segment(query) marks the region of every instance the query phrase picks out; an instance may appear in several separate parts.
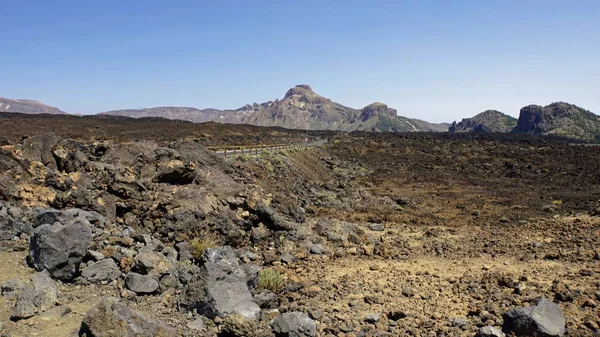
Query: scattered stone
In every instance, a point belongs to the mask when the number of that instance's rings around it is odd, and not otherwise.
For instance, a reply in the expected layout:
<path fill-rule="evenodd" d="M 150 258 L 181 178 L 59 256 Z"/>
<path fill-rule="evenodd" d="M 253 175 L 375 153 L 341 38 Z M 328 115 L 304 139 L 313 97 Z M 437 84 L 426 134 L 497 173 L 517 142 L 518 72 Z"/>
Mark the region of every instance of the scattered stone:
<path fill-rule="evenodd" d="M 285 313 L 274 319 L 270 323 L 273 331 L 277 337 L 312 337 L 316 336 L 316 323 L 305 314 L 301 312 L 291 312 L 289 313 Z"/>
<path fill-rule="evenodd" d="M 234 337 L 257 337 L 257 324 L 255 320 L 248 319 L 243 316 L 239 315 L 231 315 L 222 320 L 222 329 L 221 329 L 223 336 Z"/>
<path fill-rule="evenodd" d="M 381 315 L 379 314 L 369 314 L 365 316 L 365 322 L 373 324 L 377 323 L 381 318 Z"/>
<path fill-rule="evenodd" d="M 460 317 L 458 318 L 452 318 L 450 321 L 450 322 L 452 326 L 461 328 L 467 325 L 468 323 L 467 319 Z"/>
<path fill-rule="evenodd" d="M 135 271 L 139 273 L 144 275 L 149 274 L 157 278 L 163 275 L 168 274 L 173 271 L 174 267 L 171 261 L 161 254 L 153 251 L 144 250 L 136 255 L 134 260 L 135 262 Z"/>
<path fill-rule="evenodd" d="M 38 292 L 37 293 L 33 287 L 28 287 L 21 290 L 17 295 L 16 300 L 11 318 L 14 321 L 22 319 L 26 319 L 34 316 L 38 311 L 38 306 L 41 305 L 41 297 Z"/>
<path fill-rule="evenodd" d="M 76 219 L 65 224 L 55 223 L 51 225 L 44 224 L 36 228 L 30 242 L 29 250 L 35 269 L 39 271 L 48 270 L 51 276 L 55 279 L 66 281 L 74 279 L 78 272 L 80 264 L 87 252 L 88 246 L 92 237 L 92 232 L 89 224 L 86 220 Z"/>
<path fill-rule="evenodd" d="M 2 296 L 12 298 L 16 296 L 19 291 L 27 287 L 25 283 L 21 281 L 17 278 L 12 278 L 3 283 L 0 287 L 0 293 Z"/>
<path fill-rule="evenodd" d="M 72 312 L 72 310 L 67 306 L 62 305 L 64 306 L 58 306 L 51 309 L 47 311 L 40 315 L 40 318 L 47 320 L 53 320 L 58 318 L 63 317 Z"/>
<path fill-rule="evenodd" d="M 34 289 L 37 293 L 38 298 L 39 296 L 38 310 L 42 312 L 47 310 L 55 306 L 58 298 L 58 292 L 55 281 L 51 278 L 47 271 L 42 271 L 44 272 L 37 273 L 32 277 L 32 281 Z"/>
<path fill-rule="evenodd" d="M 187 327 L 188 328 L 195 331 L 204 332 L 206 328 L 203 317 L 199 317 L 193 321 L 188 322 Z"/>
<path fill-rule="evenodd" d="M 404 287 L 402 290 L 402 294 L 407 297 L 413 297 L 415 294 L 413 289 L 409 287 Z"/>
<path fill-rule="evenodd" d="M 121 274 L 120 269 L 112 259 L 105 259 L 98 262 L 94 262 L 89 265 L 82 271 L 82 275 L 88 282 L 93 283 L 110 282 L 117 279 Z"/>
<path fill-rule="evenodd" d="M 139 337 L 153 337 L 157 336 L 164 337 L 173 337 L 177 336 L 176 332 L 165 325 L 131 309 L 124 304 L 119 302 L 116 298 L 105 297 L 94 307 L 87 312 L 83 319 L 78 336 L 98 337 L 134 336 Z"/>
<path fill-rule="evenodd" d="M 148 294 L 156 292 L 158 290 L 159 286 L 158 282 L 150 276 L 138 274 L 138 273 L 131 272 L 126 275 L 125 284 L 126 288 L 138 294 Z"/>
<path fill-rule="evenodd" d="M 100 252 L 99 252 L 92 250 L 88 250 L 86 256 L 88 258 L 93 261 L 99 261 L 104 259 L 106 257 Z"/>
<path fill-rule="evenodd" d="M 290 253 L 284 253 L 280 258 L 282 262 L 287 264 L 291 264 L 297 261 L 297 257 L 294 255 Z"/>
<path fill-rule="evenodd" d="M 187 260 L 192 261 L 194 258 L 191 251 L 191 245 L 189 242 L 183 241 L 185 242 L 180 242 L 175 245 L 175 247 L 178 252 L 180 261 L 184 261 Z"/>
<path fill-rule="evenodd" d="M 384 225 L 379 223 L 373 223 L 369 225 L 369 229 L 373 231 L 384 231 L 385 229 Z"/>
<path fill-rule="evenodd" d="M 263 291 L 263 292 L 256 294 L 254 297 L 255 302 L 259 305 L 260 308 L 265 309 L 273 309 L 277 308 L 279 304 L 278 300 L 277 295 L 269 291 Z"/>
<path fill-rule="evenodd" d="M 505 335 L 501 330 L 501 329 L 496 327 L 490 326 L 484 326 L 479 329 L 475 337 L 505 337 Z"/>
<path fill-rule="evenodd" d="M 310 253 L 313 254 L 317 255 L 321 255 L 324 253 L 324 249 L 322 245 L 318 244 L 313 244 L 310 248 Z"/>
<path fill-rule="evenodd" d="M 518 336 L 541 336 L 546 337 L 563 336 L 565 333 L 565 318 L 562 311 L 558 305 L 543 298 L 540 298 L 535 306 L 529 307 L 522 307 L 513 309 L 507 312 L 503 316 L 503 322 L 502 332 L 509 334 L 514 334 Z"/>

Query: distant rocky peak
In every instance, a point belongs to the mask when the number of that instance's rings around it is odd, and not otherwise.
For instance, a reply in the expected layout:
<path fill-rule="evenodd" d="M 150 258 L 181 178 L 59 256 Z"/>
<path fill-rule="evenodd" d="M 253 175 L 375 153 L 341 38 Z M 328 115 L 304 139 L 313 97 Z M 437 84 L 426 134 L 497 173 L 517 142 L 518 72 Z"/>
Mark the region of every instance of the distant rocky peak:
<path fill-rule="evenodd" d="M 303 96 L 308 95 L 315 95 L 315 94 L 309 85 L 305 85 L 303 84 L 301 85 L 297 85 L 294 87 L 288 90 L 285 96 L 286 99 L 295 95 Z"/>
<path fill-rule="evenodd" d="M 395 117 L 397 116 L 397 110 L 390 108 L 385 104 L 379 102 L 375 102 L 361 109 L 361 119 L 364 121 L 376 116 Z"/>

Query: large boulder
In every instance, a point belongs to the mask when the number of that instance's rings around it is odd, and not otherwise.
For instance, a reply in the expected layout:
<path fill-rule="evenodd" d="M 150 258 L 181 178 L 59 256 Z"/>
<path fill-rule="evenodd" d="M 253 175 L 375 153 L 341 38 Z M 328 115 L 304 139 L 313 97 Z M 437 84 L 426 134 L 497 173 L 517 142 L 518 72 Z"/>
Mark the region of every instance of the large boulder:
<path fill-rule="evenodd" d="M 255 303 L 247 285 L 246 274 L 239 264 L 236 256 L 232 248 L 228 246 L 206 249 L 202 257 L 203 266 L 198 277 L 188 285 L 186 295 L 189 306 L 198 310 L 198 312 L 209 318 L 221 317 L 223 318 L 235 314 L 240 315 L 248 319 L 257 319 L 261 308 Z"/>
<path fill-rule="evenodd" d="M 290 313 L 285 313 L 273 319 L 270 323 L 273 331 L 277 337 L 312 337 L 316 336 L 316 323 L 305 314 L 301 312 L 288 312 Z"/>
<path fill-rule="evenodd" d="M 556 304 L 549 301 L 544 298 L 540 298 L 535 306 L 515 308 L 503 314 L 503 324 L 502 331 L 507 334 L 512 334 L 516 336 L 556 337 L 565 335 L 565 318 L 560 307 Z"/>
<path fill-rule="evenodd" d="M 47 270 L 53 278 L 66 281 L 72 280 L 78 273 L 80 264 L 86 253 L 92 237 L 92 232 L 88 220 L 78 218 L 70 221 L 65 224 L 57 222 L 51 225 L 47 223 L 36 228 L 30 242 L 29 251 L 33 265 L 37 271 Z"/>
<path fill-rule="evenodd" d="M 154 320 L 138 312 L 131 309 L 124 304 L 119 302 L 116 298 L 105 297 L 94 307 L 87 312 L 82 321 L 78 336 L 95 337 L 174 337 L 177 335 L 175 331 L 162 323 Z"/>

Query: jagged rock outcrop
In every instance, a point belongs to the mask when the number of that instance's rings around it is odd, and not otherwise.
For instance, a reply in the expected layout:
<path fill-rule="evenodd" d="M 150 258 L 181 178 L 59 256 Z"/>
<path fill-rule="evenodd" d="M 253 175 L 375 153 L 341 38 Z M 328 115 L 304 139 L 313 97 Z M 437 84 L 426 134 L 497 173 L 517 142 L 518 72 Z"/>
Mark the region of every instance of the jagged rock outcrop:
<path fill-rule="evenodd" d="M 596 115 L 591 112 L 572 104 L 561 102 L 557 102 L 544 107 L 536 105 L 530 105 L 521 109 L 519 118 L 516 126 L 512 132 L 520 134 L 551 135 L 566 137 L 590 141 L 600 141 L 600 116 Z"/>

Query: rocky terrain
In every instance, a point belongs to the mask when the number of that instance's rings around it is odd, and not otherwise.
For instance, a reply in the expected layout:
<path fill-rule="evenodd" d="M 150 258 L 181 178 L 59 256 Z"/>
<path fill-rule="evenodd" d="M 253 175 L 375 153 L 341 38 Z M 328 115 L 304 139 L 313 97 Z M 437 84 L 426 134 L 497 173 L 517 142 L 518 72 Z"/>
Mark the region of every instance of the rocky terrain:
<path fill-rule="evenodd" d="M 579 139 L 587 141 L 600 141 L 600 117 L 589 111 L 574 105 L 562 102 L 557 102 L 544 107 L 536 105 L 531 105 L 521 109 L 519 119 L 517 125 L 512 132 L 516 133 L 553 135 Z"/>
<path fill-rule="evenodd" d="M 3 132 L 0 142 L 0 336 L 496 336 L 596 336 L 600 331 L 600 250 L 600 177 L 599 146 L 575 146 L 559 139 L 525 135 L 459 133 L 355 133 L 311 132 L 229 125 L 182 123 L 160 119 L 141 119 L 137 129 L 131 119 L 105 116 L 91 118 L 5 115 L 0 121 Z M 305 141 L 327 139 L 323 147 L 224 160 L 203 147 L 217 143 Z"/>
<path fill-rule="evenodd" d="M 489 132 L 504 133 L 511 132 L 517 124 L 517 119 L 496 110 L 487 110 L 470 118 L 466 118 L 459 122 L 460 123 L 453 122 L 448 131 L 452 133 L 457 132 Z"/>
<path fill-rule="evenodd" d="M 0 97 L 0 112 L 14 112 L 32 114 L 66 114 L 57 108 L 50 106 L 44 104 L 34 100 L 18 99 L 12 99 L 4 98 Z"/>
<path fill-rule="evenodd" d="M 101 114 L 134 117 L 160 117 L 198 122 L 212 121 L 224 123 L 282 127 L 292 129 L 353 131 L 357 130 L 407 132 L 418 131 L 446 131 L 448 126 L 444 124 L 434 124 L 419 120 L 398 116 L 397 111 L 381 103 L 374 103 L 361 109 L 349 108 L 317 94 L 307 85 L 299 85 L 288 90 L 283 99 L 257 104 L 247 105 L 241 108 L 234 110 L 199 109 L 174 107 L 164 107 L 145 109 L 109 111 Z"/>

